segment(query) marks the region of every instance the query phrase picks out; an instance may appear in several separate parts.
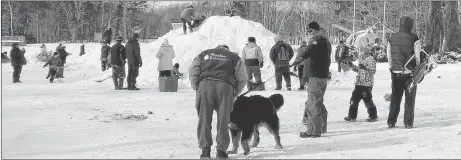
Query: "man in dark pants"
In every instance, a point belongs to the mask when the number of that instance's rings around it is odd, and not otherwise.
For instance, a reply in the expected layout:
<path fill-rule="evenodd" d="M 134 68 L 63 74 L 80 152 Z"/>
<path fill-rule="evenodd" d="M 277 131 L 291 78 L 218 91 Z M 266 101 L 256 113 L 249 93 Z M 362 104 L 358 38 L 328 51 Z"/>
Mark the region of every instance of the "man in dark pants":
<path fill-rule="evenodd" d="M 304 75 L 305 70 L 303 69 L 306 67 L 308 67 L 306 63 L 308 62 L 308 60 L 304 60 L 303 62 L 298 65 L 294 66 L 294 71 L 296 71 L 298 72 L 298 76 L 300 84 L 300 88 L 299 86 L 298 90 L 303 90 L 305 89 L 305 85 L 308 81 L 308 79 L 307 75 Z M 301 43 L 300 47 L 297 52 L 297 60 L 301 54 L 306 51 L 307 47 L 307 42 L 303 40 Z"/>
<path fill-rule="evenodd" d="M 341 62 L 345 61 L 347 59 L 349 51 L 349 47 L 347 47 L 344 43 L 344 41 L 340 41 L 340 43 L 337 48 L 336 51 L 335 56 L 335 60 L 338 66 L 338 72 L 341 72 Z"/>
<path fill-rule="evenodd" d="M 305 132 L 301 132 L 300 135 L 301 138 L 312 138 L 319 137 L 327 131 L 327 115 L 328 113 L 324 104 L 323 103 L 323 99 L 328 82 L 329 73 L 329 69 L 331 62 L 331 44 L 327 38 L 325 29 L 321 28 L 318 23 L 314 21 L 308 24 L 309 30 L 313 37 L 309 40 L 307 50 L 302 53 L 298 59 L 296 59 L 293 65 L 296 65 L 309 58 L 310 62 L 308 72 L 309 77 L 308 88 L 308 99 L 306 102 L 305 114 L 304 118 L 307 118 L 307 125 L 306 123 L 307 131 Z"/>
<path fill-rule="evenodd" d="M 61 46 L 57 51 L 58 52 L 61 59 L 61 62 L 59 67 L 57 71 L 56 78 L 64 78 L 63 74 L 64 70 L 64 64 L 66 63 L 66 59 L 70 54 L 65 50 L 66 46 L 62 45 Z"/>
<path fill-rule="evenodd" d="M 194 10 L 193 6 L 189 6 L 188 8 L 184 9 L 181 13 L 181 19 L 183 26 L 183 30 L 184 34 L 187 34 L 187 29 L 186 22 L 189 27 L 190 32 L 193 32 L 192 28 L 193 28 L 191 23 L 195 18 L 195 8 Z"/>
<path fill-rule="evenodd" d="M 126 58 L 125 47 L 121 44 L 123 40 L 121 36 L 117 36 L 116 39 L 117 43 L 112 46 L 110 50 L 111 52 L 112 75 L 115 90 L 118 90 L 123 88 L 123 84 L 125 76 L 125 68 Z"/>
<path fill-rule="evenodd" d="M 275 68 L 276 88 L 275 90 L 281 90 L 282 86 L 282 75 L 285 80 L 287 89 L 287 90 L 291 90 L 291 85 L 290 68 L 289 61 L 293 58 L 294 54 L 292 47 L 290 45 L 283 42 L 283 38 L 281 36 L 277 35 L 275 39 L 276 44 L 271 48 L 270 53 L 270 58 L 273 63 Z"/>
<path fill-rule="evenodd" d="M 128 86 L 127 90 L 138 90 L 140 89 L 136 87 L 136 78 L 138 77 L 139 73 L 139 69 L 142 65 L 142 60 L 140 54 L 140 46 L 138 42 L 139 35 L 138 33 L 134 33 L 131 39 L 126 43 L 125 50 L 126 57 L 128 61 L 128 75 L 127 80 Z"/>
<path fill-rule="evenodd" d="M 202 150 L 201 158 L 210 158 L 210 152 L 213 141 L 212 142 L 211 126 L 213 115 L 213 110 L 216 110 L 217 114 L 217 134 L 216 138 L 217 146 L 217 158 L 229 158 L 226 152 L 229 146 L 230 142 L 228 127 L 230 120 L 230 114 L 233 109 L 233 104 L 238 96 L 242 91 L 248 79 L 245 66 L 243 60 L 236 54 L 229 51 L 227 45 L 221 45 L 217 47 L 218 48 L 206 50 L 201 53 L 194 59 L 190 68 L 189 69 L 189 79 L 194 90 L 196 90 L 196 107 L 199 119 L 197 130 L 197 135 L 199 146 Z"/>
<path fill-rule="evenodd" d="M 22 66 L 25 65 L 25 60 L 24 53 L 19 49 L 19 45 L 18 43 L 14 43 L 12 44 L 12 48 L 10 51 L 10 56 L 11 64 L 13 68 L 13 83 L 22 83 L 20 80 L 20 75 L 22 70 Z"/>
<path fill-rule="evenodd" d="M 109 45 L 110 45 L 111 41 L 112 33 L 112 29 L 110 28 L 104 32 L 103 40 L 104 42 L 105 43 Z"/>
<path fill-rule="evenodd" d="M 417 35 L 410 32 L 413 28 L 414 21 L 412 18 L 404 16 L 400 20 L 400 27 L 398 32 L 392 34 L 387 45 L 387 51 L 388 61 L 390 65 L 391 76 L 392 82 L 392 88 L 391 101 L 389 109 L 389 114 L 387 122 L 389 128 L 394 128 L 395 126 L 400 109 L 400 105 L 402 98 L 404 91 L 405 93 L 405 105 L 404 122 L 405 128 L 413 128 L 415 100 L 417 87 L 416 86 L 411 90 L 409 90 L 407 82 L 411 79 L 411 72 L 420 62 L 420 52 L 421 48 L 419 39 Z M 412 55 L 415 55 L 415 60 L 406 67 L 403 65 L 409 60 Z"/>

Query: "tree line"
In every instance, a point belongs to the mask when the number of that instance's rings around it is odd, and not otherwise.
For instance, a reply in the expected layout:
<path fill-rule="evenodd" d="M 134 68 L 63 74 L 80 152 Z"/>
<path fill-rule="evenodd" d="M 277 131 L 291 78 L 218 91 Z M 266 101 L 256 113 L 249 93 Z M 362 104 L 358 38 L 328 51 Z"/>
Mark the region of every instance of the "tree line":
<path fill-rule="evenodd" d="M 129 1 L 2 1 L 2 22 L 1 26 L 2 36 L 9 35 L 16 35 L 26 36 L 28 43 L 43 43 L 63 41 L 78 41 L 87 40 L 91 41 L 94 37 L 94 33 L 100 33 L 110 27 L 114 30 L 114 35 L 120 35 L 125 39 L 130 36 L 131 28 L 138 26 L 143 28 L 140 34 L 140 39 L 146 39 L 160 37 L 172 29 L 171 22 L 180 22 L 179 18 L 182 10 L 192 4 L 199 12 L 207 17 L 217 15 L 223 16 L 233 14 L 252 21 L 258 22 L 274 33 L 284 35 L 291 44 L 297 44 L 306 37 L 307 25 L 310 21 L 316 21 L 327 30 L 331 40 L 336 43 L 340 40 L 345 40 L 350 33 L 346 30 L 359 31 L 375 25 L 379 31 L 384 28 L 386 33 L 399 31 L 399 19 L 403 16 L 409 16 L 415 20 L 413 32 L 417 33 L 424 45 L 432 45 L 435 52 L 455 50 L 461 46 L 461 35 L 460 31 L 461 11 L 460 1 L 313 1 L 203 1 L 162 5 L 158 2 Z"/>

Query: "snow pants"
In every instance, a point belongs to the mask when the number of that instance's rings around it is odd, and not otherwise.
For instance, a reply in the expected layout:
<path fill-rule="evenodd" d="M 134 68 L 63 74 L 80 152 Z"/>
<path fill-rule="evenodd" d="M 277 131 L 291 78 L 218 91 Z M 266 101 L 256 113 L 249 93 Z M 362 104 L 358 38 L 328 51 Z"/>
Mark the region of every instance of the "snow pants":
<path fill-rule="evenodd" d="M 356 84 L 354 91 L 352 92 L 352 96 L 350 101 L 350 105 L 348 115 L 348 117 L 353 118 L 351 119 L 356 119 L 357 117 L 358 108 L 359 104 L 360 101 L 363 100 L 370 118 L 377 118 L 377 110 L 375 105 L 372 99 L 372 87 L 362 86 L 357 86 Z"/>
<path fill-rule="evenodd" d="M 13 68 L 13 82 L 17 82 L 21 81 L 18 79 L 20 79 L 20 75 L 22 71 L 22 65 L 14 65 Z"/>
<path fill-rule="evenodd" d="M 291 88 L 291 79 L 290 75 L 289 66 L 275 66 L 275 72 L 276 84 L 276 88 L 280 89 L 282 86 L 282 75 L 286 83 L 286 87 L 289 88 Z"/>
<path fill-rule="evenodd" d="M 50 66 L 47 78 L 49 75 L 50 80 L 49 78 L 50 83 L 53 83 L 55 76 L 56 78 L 57 70 L 59 69 L 55 68 L 51 68 Z"/>
<path fill-rule="evenodd" d="M 212 131 L 211 133 L 212 126 L 213 110 L 216 110 L 217 114 L 217 133 L 216 137 L 217 149 L 223 151 L 227 151 L 230 141 L 228 125 L 230 121 L 230 114 L 233 109 L 234 89 L 232 85 L 228 83 L 219 81 L 207 80 L 202 80 L 199 85 L 198 89 L 196 92 L 196 107 L 199 119 L 197 129 L 197 135 L 199 148 L 204 149 L 210 149 L 213 143 L 212 138 Z"/>
<path fill-rule="evenodd" d="M 105 61 L 101 61 L 101 67 L 102 71 L 104 71 L 108 69 L 109 69 L 109 64 L 107 60 Z"/>
<path fill-rule="evenodd" d="M 389 114 L 387 122 L 389 124 L 395 125 L 399 114 L 400 109 L 400 105 L 403 95 L 404 92 L 405 94 L 405 102 L 404 121 L 404 125 L 413 125 L 414 115 L 414 111 L 416 94 L 417 86 L 416 86 L 411 90 L 407 90 L 408 84 L 407 86 L 406 82 L 411 79 L 410 74 L 392 73 L 391 74 L 392 83 L 392 87 L 391 102 L 389 108 Z"/>
<path fill-rule="evenodd" d="M 257 84 L 258 84 L 262 82 L 261 77 L 261 73 L 260 66 L 249 66 L 245 67 L 247 68 L 248 79 L 250 80 L 253 79 L 253 74 L 254 76 L 256 85 Z M 250 90 L 252 86 L 252 85 L 249 81 L 247 84 L 247 89 Z"/>
<path fill-rule="evenodd" d="M 136 87 L 136 82 L 137 82 L 136 80 L 139 74 L 139 66 L 137 65 L 129 65 L 128 68 L 128 74 L 127 78 L 128 88 L 132 88 Z"/>
<path fill-rule="evenodd" d="M 304 119 L 308 121 L 306 121 L 307 133 L 310 135 L 320 135 L 327 132 L 327 119 L 328 111 L 323 103 L 324 99 L 323 99 L 326 89 L 328 81 L 328 78 L 324 78 L 310 77 L 308 84 L 308 99 L 305 105 L 305 110 Z"/>
<path fill-rule="evenodd" d="M 112 75 L 114 86 L 117 88 L 121 88 L 119 89 L 123 88 L 123 84 L 125 76 L 125 66 L 123 65 L 116 65 L 112 66 Z"/>

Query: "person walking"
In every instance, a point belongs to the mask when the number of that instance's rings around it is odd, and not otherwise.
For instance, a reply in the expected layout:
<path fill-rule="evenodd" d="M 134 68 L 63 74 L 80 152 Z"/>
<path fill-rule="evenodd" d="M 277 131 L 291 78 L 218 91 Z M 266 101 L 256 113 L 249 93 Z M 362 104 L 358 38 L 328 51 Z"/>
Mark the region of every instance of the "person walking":
<path fill-rule="evenodd" d="M 205 50 L 195 57 L 189 70 L 189 79 L 194 90 L 196 90 L 196 107 L 199 119 L 197 130 L 197 135 L 199 147 L 203 151 L 199 158 L 210 158 L 211 145 L 213 144 L 211 130 L 211 126 L 214 109 L 217 113 L 217 133 L 216 140 L 217 158 L 227 158 L 228 156 L 226 152 L 229 146 L 230 142 L 228 127 L 230 120 L 230 114 L 233 109 L 233 104 L 245 86 L 248 79 L 244 62 L 238 55 L 230 51 L 228 45 L 221 45 L 216 48 Z"/>
<path fill-rule="evenodd" d="M 169 77 L 171 76 L 171 72 L 173 69 L 173 58 L 175 58 L 175 53 L 172 45 L 169 44 L 168 39 L 164 39 L 162 44 L 159 49 L 155 57 L 159 59 L 157 70 L 159 71 L 159 77 Z"/>
<path fill-rule="evenodd" d="M 142 67 L 142 60 L 140 52 L 140 46 L 138 41 L 139 35 L 138 33 L 134 33 L 133 35 L 126 44 L 125 48 L 125 52 L 128 62 L 128 75 L 127 80 L 128 86 L 127 90 L 138 90 L 140 89 L 136 87 L 136 83 L 137 83 L 136 79 L 139 75 L 139 68 Z"/>
<path fill-rule="evenodd" d="M 49 77 L 49 82 L 52 83 L 53 83 L 58 69 L 61 65 L 59 64 L 63 63 L 61 61 L 61 57 L 60 59 L 59 54 L 58 52 L 54 52 L 53 56 L 49 58 L 49 60 L 45 63 L 43 67 L 45 68 L 46 67 L 49 65 L 49 71 L 46 77 L 47 80 Z"/>
<path fill-rule="evenodd" d="M 409 91 L 407 81 L 411 80 L 411 72 L 416 66 L 420 64 L 420 60 L 421 44 L 417 35 L 411 32 L 413 28 L 414 20 L 406 16 L 400 18 L 400 27 L 398 32 L 392 34 L 387 45 L 387 55 L 391 73 L 392 87 L 391 102 L 389 108 L 389 114 L 387 122 L 389 128 L 394 128 L 395 126 L 400 109 L 400 105 L 404 92 L 405 94 L 405 105 L 404 122 L 405 128 L 412 128 L 414 120 L 414 111 L 416 95 L 417 85 L 410 90 Z M 407 66 L 404 65 L 414 54 L 415 60 Z"/>
<path fill-rule="evenodd" d="M 108 69 L 109 69 L 109 63 L 108 58 L 111 47 L 107 45 L 109 44 L 104 42 L 100 44 L 102 45 L 101 49 L 101 54 L 100 58 L 101 64 L 101 68 L 102 72 L 103 72 Z"/>
<path fill-rule="evenodd" d="M 305 105 L 305 112 L 304 117 L 307 118 L 307 131 L 299 133 L 301 138 L 312 138 L 319 137 L 327 131 L 327 117 L 328 113 L 324 104 L 323 105 L 324 96 L 328 82 L 329 73 L 329 69 L 331 62 L 331 44 L 327 38 L 325 29 L 321 28 L 317 22 L 313 21 L 308 24 L 310 35 L 311 33 L 312 37 L 309 41 L 307 48 L 295 61 L 292 66 L 296 65 L 300 63 L 306 59 L 310 58 L 309 70 L 308 72 L 309 76 L 308 89 L 308 99 Z"/>
<path fill-rule="evenodd" d="M 112 65 L 112 76 L 115 89 L 116 90 L 124 89 L 123 88 L 123 83 L 126 75 L 125 73 L 126 55 L 125 51 L 125 47 L 121 44 L 123 40 L 121 36 L 117 36 L 115 40 L 116 40 L 116 44 L 113 45 L 110 50 L 111 56 L 110 62 Z"/>
<path fill-rule="evenodd" d="M 256 43 L 256 39 L 253 37 L 248 37 L 248 42 L 243 49 L 242 54 L 242 58 L 245 63 L 249 80 L 247 84 L 247 89 L 249 90 L 253 89 L 251 80 L 253 79 L 253 74 L 254 76 L 256 85 L 262 83 L 261 76 L 261 72 L 260 68 L 264 67 L 263 66 L 264 60 L 261 49 Z"/>
<path fill-rule="evenodd" d="M 26 61 L 24 55 L 25 51 L 21 51 L 21 50 L 18 43 L 14 43 L 12 44 L 12 48 L 10 51 L 10 58 L 11 64 L 13 68 L 13 83 L 22 83 L 20 80 L 20 76 L 22 71 L 22 67 L 26 64 Z"/>
<path fill-rule="evenodd" d="M 283 39 L 281 36 L 277 35 L 274 40 L 275 40 L 276 44 L 271 48 L 270 53 L 270 58 L 273 63 L 275 68 L 276 88 L 275 90 L 281 90 L 282 86 L 282 75 L 285 80 L 287 89 L 287 90 L 291 90 L 290 66 L 289 61 L 293 58 L 294 54 L 292 47 L 284 42 L 283 43 Z"/>

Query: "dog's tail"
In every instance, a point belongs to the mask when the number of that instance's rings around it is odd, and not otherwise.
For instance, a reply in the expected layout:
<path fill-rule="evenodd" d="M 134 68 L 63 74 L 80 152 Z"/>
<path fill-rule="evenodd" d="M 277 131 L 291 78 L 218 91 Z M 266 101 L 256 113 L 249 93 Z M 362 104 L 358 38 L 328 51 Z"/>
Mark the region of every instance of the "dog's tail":
<path fill-rule="evenodd" d="M 270 96 L 269 99 L 271 100 L 274 105 L 276 110 L 278 110 L 282 107 L 284 103 L 284 99 L 282 95 L 280 94 L 274 94 Z"/>

